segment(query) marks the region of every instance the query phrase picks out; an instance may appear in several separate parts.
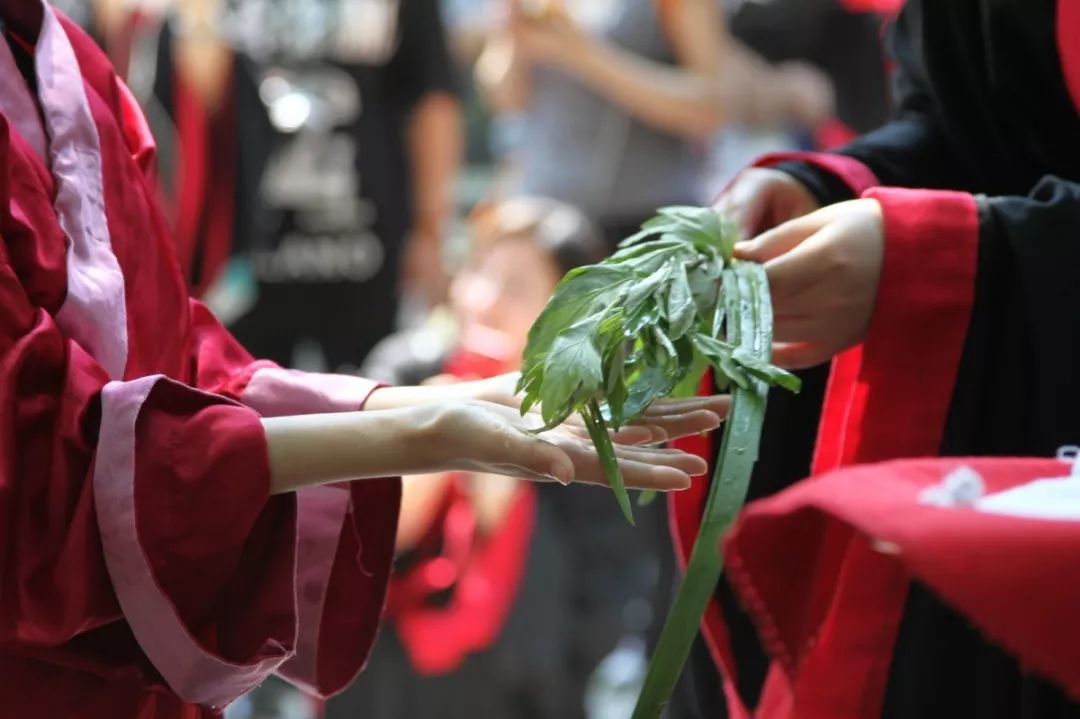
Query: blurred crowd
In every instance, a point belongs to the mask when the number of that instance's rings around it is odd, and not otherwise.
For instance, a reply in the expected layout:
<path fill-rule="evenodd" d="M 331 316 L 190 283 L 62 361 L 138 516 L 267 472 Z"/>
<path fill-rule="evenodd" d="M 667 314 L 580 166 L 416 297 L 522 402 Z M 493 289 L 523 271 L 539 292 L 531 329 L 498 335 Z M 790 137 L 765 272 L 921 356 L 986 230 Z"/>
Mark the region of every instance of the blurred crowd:
<path fill-rule="evenodd" d="M 600 259 L 661 205 L 704 203 L 753 158 L 767 152 L 829 148 L 882 122 L 887 112 L 886 71 L 878 35 L 892 3 L 810 0 L 66 0 L 53 3 L 84 27 L 108 53 L 149 117 L 158 147 L 159 178 L 187 283 L 253 353 L 302 370 L 355 372 L 390 383 L 451 382 L 514 371 L 532 322 L 565 271 Z M 386 625 L 367 670 L 350 690 L 321 707 L 283 685 L 265 685 L 230 710 L 237 719 L 520 717 L 614 719 L 626 716 L 676 578 L 662 503 L 640 511 L 639 528 L 629 528 L 605 491 L 526 485 L 496 477 L 457 473 L 407 483 Z M 676 703 L 672 718 L 694 716 Z"/>

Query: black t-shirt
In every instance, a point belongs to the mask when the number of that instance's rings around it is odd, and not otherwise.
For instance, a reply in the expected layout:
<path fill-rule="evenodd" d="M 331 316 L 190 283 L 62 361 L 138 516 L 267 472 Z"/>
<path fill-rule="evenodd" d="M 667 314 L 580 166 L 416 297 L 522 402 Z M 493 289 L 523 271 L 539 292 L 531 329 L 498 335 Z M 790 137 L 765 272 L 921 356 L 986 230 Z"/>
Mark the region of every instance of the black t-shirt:
<path fill-rule="evenodd" d="M 275 18 L 267 24 L 270 42 L 260 35 L 250 38 L 254 54 L 266 57 L 261 96 L 281 134 L 279 145 L 263 183 L 266 205 L 270 208 L 269 231 L 250 256 L 260 295 L 255 308 L 232 328 L 251 351 L 285 363 L 292 363 L 298 343 L 317 343 L 329 369 L 359 364 L 372 347 L 395 328 L 400 253 L 413 219 L 412 186 L 406 134 L 411 113 L 424 97 L 434 92 L 458 93 L 456 70 L 448 49 L 437 0 L 327 0 L 310 4 L 304 17 L 236 14 L 243 27 L 260 26 L 260 17 Z M 305 28 L 303 38 L 289 34 L 296 26 Z"/>

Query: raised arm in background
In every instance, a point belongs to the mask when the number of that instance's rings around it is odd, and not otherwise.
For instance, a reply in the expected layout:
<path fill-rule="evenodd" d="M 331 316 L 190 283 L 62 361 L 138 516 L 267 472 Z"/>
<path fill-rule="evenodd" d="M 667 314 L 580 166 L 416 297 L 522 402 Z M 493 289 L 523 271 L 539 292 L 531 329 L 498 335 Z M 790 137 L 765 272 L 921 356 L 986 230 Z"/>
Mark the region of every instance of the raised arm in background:
<path fill-rule="evenodd" d="M 491 37 L 477 65 L 477 78 L 491 106 L 500 113 L 524 109 L 530 100 L 528 72 L 534 64 L 549 65 L 576 77 L 593 90 L 621 106 L 643 122 L 670 133 L 694 139 L 705 139 L 726 123 L 768 128 L 791 121 L 812 127 L 830 114 L 833 102 L 831 86 L 820 73 L 796 62 L 772 67 L 728 34 L 724 16 L 715 0 L 667 0 L 659 3 L 659 13 L 677 62 L 675 66 L 649 60 L 588 34 L 565 13 L 551 12 L 539 17 L 524 14 L 515 2 L 511 4 L 507 27 Z"/>

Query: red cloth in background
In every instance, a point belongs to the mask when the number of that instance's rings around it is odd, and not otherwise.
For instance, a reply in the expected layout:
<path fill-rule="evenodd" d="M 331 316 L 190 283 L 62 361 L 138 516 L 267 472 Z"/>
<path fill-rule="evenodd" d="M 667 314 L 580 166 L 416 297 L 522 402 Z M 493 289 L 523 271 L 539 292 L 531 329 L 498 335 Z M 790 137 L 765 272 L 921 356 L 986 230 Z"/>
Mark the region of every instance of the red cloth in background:
<path fill-rule="evenodd" d="M 432 530 L 441 546 L 441 553 L 423 560 L 406 572 L 392 576 L 386 617 L 393 623 L 415 672 L 426 677 L 452 673 L 472 654 L 490 647 L 499 637 L 520 586 L 528 555 L 536 517 L 536 496 L 534 488 L 527 485 L 520 487 L 509 510 L 496 530 L 484 536 L 477 535 L 476 516 L 467 496 L 455 485 L 451 485 L 445 506 Z M 431 602 L 431 597 L 448 592 L 446 603 L 441 606 Z"/>
<path fill-rule="evenodd" d="M 498 639 L 516 597 L 528 559 L 536 517 L 536 489 L 522 482 L 505 517 L 495 530 L 485 535 L 478 534 L 475 510 L 457 478 L 451 484 L 442 507 L 418 553 L 424 555 L 412 567 L 391 577 L 387 616 L 395 628 L 416 673 L 426 676 L 450 674 L 472 654 L 490 647 Z M 457 350 L 443 367 L 447 373 L 464 380 L 491 377 L 506 371 L 506 361 L 472 350 Z"/>
<path fill-rule="evenodd" d="M 219 99 L 219 106 L 211 109 L 184 79 L 182 68 L 177 64 L 174 74 L 175 119 L 180 150 L 175 182 L 178 194 L 173 211 L 174 236 L 183 273 L 194 296 L 200 297 L 221 273 L 229 258 L 233 246 L 237 144 L 234 94 L 232 90 L 233 77 L 231 63 Z"/>

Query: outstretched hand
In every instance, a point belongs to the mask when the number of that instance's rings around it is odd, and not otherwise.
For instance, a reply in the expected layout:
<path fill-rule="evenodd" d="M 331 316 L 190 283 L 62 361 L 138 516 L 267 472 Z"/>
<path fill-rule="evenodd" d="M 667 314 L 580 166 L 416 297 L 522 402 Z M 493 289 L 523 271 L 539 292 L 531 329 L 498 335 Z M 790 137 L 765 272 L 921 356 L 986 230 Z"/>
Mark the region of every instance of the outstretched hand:
<path fill-rule="evenodd" d="M 432 446 L 436 452 L 445 451 L 447 456 L 435 461 L 445 469 L 498 474 L 535 480 L 607 485 L 604 470 L 590 440 L 571 427 L 563 427 L 538 434 L 534 431 L 544 424 L 539 416 L 529 413 L 523 417 L 516 409 L 495 403 L 474 401 L 441 404 L 432 408 L 437 414 L 436 433 Z M 678 451 L 617 443 L 615 451 L 623 478 L 628 488 L 668 491 L 688 488 L 692 476 L 704 474 L 708 467 L 701 458 Z M 694 425 L 704 431 L 719 426 L 720 416 L 708 411 L 712 418 L 695 421 Z M 659 409 L 659 416 L 670 417 Z"/>

